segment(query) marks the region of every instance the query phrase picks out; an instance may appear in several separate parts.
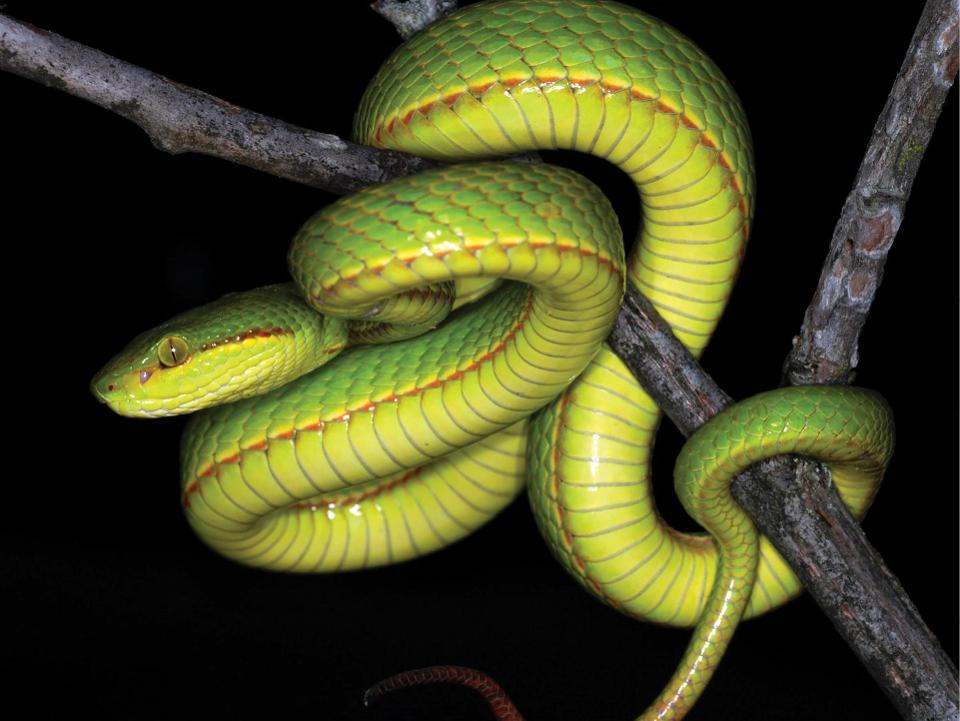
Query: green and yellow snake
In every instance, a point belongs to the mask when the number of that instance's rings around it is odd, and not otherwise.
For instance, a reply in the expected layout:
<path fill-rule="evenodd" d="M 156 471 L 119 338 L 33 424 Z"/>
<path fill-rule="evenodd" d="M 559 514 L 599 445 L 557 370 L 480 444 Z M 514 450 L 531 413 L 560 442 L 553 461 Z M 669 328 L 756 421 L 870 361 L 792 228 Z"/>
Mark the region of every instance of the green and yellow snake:
<path fill-rule="evenodd" d="M 182 499 L 190 523 L 204 541 L 229 558 L 257 567 L 299 572 L 340 571 L 403 561 L 445 546 L 484 524 L 527 485 L 538 525 L 557 558 L 588 591 L 625 614 L 659 623 L 697 627 L 680 667 L 642 718 L 681 719 L 702 691 L 741 618 L 766 612 L 799 593 L 800 581 L 729 496 L 730 479 L 746 466 L 771 455 L 799 452 L 828 462 L 840 493 L 858 517 L 868 508 L 892 449 L 892 424 L 885 403 L 873 393 L 846 387 L 790 388 L 758 395 L 717 416 L 690 439 L 676 464 L 675 483 L 684 506 L 711 535 L 675 532 L 656 513 L 648 479 L 649 456 L 660 413 L 621 361 L 604 344 L 628 281 L 644 292 L 695 356 L 704 349 L 726 304 L 742 257 L 753 209 L 754 185 L 748 129 L 737 98 L 715 65 L 690 41 L 656 19 L 614 2 L 505 0 L 468 7 L 429 27 L 393 54 L 366 91 L 354 127 L 357 141 L 443 160 L 475 160 L 363 190 L 321 211 L 301 228 L 289 253 L 293 284 L 239 293 L 175 318 L 133 340 L 93 381 L 93 391 L 118 413 L 153 417 L 211 408 L 192 417 L 182 443 Z M 636 184 L 643 210 L 641 233 L 629 260 L 624 259 L 618 221 L 598 188 L 571 171 L 541 164 L 484 161 L 497 156 L 553 147 L 591 153 L 618 165 Z"/>

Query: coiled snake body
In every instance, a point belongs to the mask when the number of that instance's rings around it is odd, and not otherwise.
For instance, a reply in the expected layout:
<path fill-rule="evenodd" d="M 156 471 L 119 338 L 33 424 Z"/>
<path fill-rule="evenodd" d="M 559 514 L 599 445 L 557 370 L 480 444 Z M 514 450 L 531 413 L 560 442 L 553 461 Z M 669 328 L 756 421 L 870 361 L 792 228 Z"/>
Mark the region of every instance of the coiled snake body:
<path fill-rule="evenodd" d="M 451 166 L 361 191 L 321 211 L 302 228 L 289 253 L 295 283 L 228 296 L 138 337 L 93 380 L 94 393 L 123 414 L 160 416 L 223 404 L 193 416 L 182 443 L 183 506 L 193 527 L 219 553 L 254 566 L 297 572 L 338 571 L 401 561 L 446 546 L 491 518 L 527 484 L 538 525 L 556 556 L 590 593 L 631 616 L 695 629 L 688 651 L 667 687 L 641 718 L 681 718 L 701 693 L 742 615 L 760 614 L 799 593 L 799 581 L 728 495 L 729 481 L 741 468 L 779 453 L 806 453 L 829 463 L 837 488 L 857 516 L 868 508 L 892 449 L 892 425 L 884 402 L 869 391 L 836 387 L 786 388 L 757 396 L 716 417 L 689 440 L 676 464 L 675 481 L 684 506 L 712 536 L 676 532 L 655 513 L 648 477 L 649 454 L 660 411 L 604 343 L 627 281 L 645 293 L 695 356 L 705 348 L 731 290 L 748 234 L 754 195 L 749 135 L 739 102 L 720 72 L 691 42 L 658 20 L 611 2 L 506 0 L 469 7 L 426 29 L 391 56 L 369 87 L 356 118 L 357 141 L 445 160 L 479 159 L 549 147 L 577 150 L 605 157 L 635 182 L 643 209 L 642 229 L 629 261 L 624 259 L 618 223 L 600 190 L 575 173 L 547 165 L 485 162 Z"/>

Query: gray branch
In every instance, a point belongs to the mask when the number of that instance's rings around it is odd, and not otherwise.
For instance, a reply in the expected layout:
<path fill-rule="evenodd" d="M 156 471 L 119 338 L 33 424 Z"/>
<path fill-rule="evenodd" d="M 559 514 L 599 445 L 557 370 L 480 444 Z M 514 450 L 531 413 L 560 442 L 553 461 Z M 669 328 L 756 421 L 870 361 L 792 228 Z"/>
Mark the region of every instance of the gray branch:
<path fill-rule="evenodd" d="M 396 28 L 401 37 L 405 40 L 415 34 L 428 25 L 453 12 L 457 6 L 456 0 L 377 0 L 370 5 L 372 9 L 390 21 Z"/>
<path fill-rule="evenodd" d="M 844 204 L 818 286 L 783 371 L 791 384 L 852 382 L 858 362 L 858 341 L 883 273 L 883 268 L 901 222 L 916 173 L 931 137 L 944 100 L 957 75 L 958 0 L 931 0 L 926 4 L 905 59 L 875 128 L 853 187 Z"/>
<path fill-rule="evenodd" d="M 907 719 L 956 719 L 958 709 L 956 672 L 892 575 L 885 568 L 814 463 L 777 458 L 742 475 L 734 482 L 734 494 L 800 575 L 808 589 Z M 428 161 L 360 146 L 249 111 L 61 37 L 0 14 L 0 68 L 57 88 L 120 114 L 143 127 L 158 148 L 172 153 L 200 152 L 333 192 L 343 193 L 431 166 Z M 790 382 L 849 382 L 857 365 L 857 340 L 882 276 L 883 265 L 901 220 L 914 177 L 947 92 L 957 73 L 957 0 L 929 0 L 890 98 L 878 122 L 854 188 L 841 214 L 819 288 L 784 370 Z M 610 342 L 682 431 L 689 433 L 731 401 L 682 348 L 643 296 L 630 291 Z M 406 38 L 453 7 L 451 0 L 381 0 L 374 5 Z"/>
<path fill-rule="evenodd" d="M 344 193 L 437 165 L 411 155 L 379 150 L 345 141 L 334 135 L 313 131 L 253 112 L 55 34 L 0 14 L 0 69 L 58 89 L 112 111 L 142 127 L 157 148 L 173 154 L 193 152 L 214 156 L 331 192 Z"/>

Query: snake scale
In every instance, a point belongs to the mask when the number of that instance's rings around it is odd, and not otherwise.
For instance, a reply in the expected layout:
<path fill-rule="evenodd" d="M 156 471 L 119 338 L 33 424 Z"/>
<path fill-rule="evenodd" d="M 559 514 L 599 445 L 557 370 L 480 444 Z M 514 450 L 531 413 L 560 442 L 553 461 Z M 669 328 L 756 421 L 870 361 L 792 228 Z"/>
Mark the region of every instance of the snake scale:
<path fill-rule="evenodd" d="M 741 617 L 761 614 L 800 593 L 800 581 L 729 496 L 729 480 L 746 466 L 772 455 L 803 452 L 829 464 L 834 482 L 854 514 L 863 516 L 873 497 L 892 449 L 892 422 L 885 401 L 869 391 L 843 387 L 784 388 L 752 397 L 717 416 L 687 441 L 674 470 L 680 501 L 710 535 L 675 532 L 657 514 L 650 490 L 649 459 L 660 411 L 605 343 L 627 282 L 644 292 L 694 356 L 701 354 L 722 313 L 743 256 L 755 200 L 751 142 L 741 105 L 720 71 L 692 42 L 655 18 L 614 2 L 505 0 L 470 6 L 425 29 L 393 54 L 368 87 L 355 120 L 356 141 L 460 163 L 362 190 L 322 210 L 301 228 L 288 254 L 294 282 L 231 295 L 134 338 L 91 382 L 95 394 L 118 413 L 154 417 L 194 411 L 182 444 L 182 500 L 188 519 L 200 537 L 221 554 L 251 566 L 297 572 L 341 571 L 403 561 L 440 548 L 477 529 L 528 487 L 537 524 L 556 557 L 589 592 L 626 615 L 659 623 L 696 627 L 683 661 L 641 719 L 680 719 L 703 691 Z M 644 217 L 634 251 L 625 259 L 618 221 L 600 189 L 569 170 L 542 164 L 491 162 L 490 158 L 537 149 L 569 149 L 600 156 L 622 169 L 636 185 Z"/>

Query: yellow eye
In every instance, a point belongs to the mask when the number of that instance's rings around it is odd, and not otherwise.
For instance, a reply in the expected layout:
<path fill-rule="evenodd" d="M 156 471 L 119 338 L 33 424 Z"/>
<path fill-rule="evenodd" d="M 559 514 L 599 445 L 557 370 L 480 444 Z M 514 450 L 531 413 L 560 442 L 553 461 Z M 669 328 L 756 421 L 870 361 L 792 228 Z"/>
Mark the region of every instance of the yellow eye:
<path fill-rule="evenodd" d="M 157 350 L 159 360 L 162 365 L 168 367 L 176 366 L 187 360 L 189 349 L 186 340 L 179 336 L 172 336 L 162 339 Z"/>

